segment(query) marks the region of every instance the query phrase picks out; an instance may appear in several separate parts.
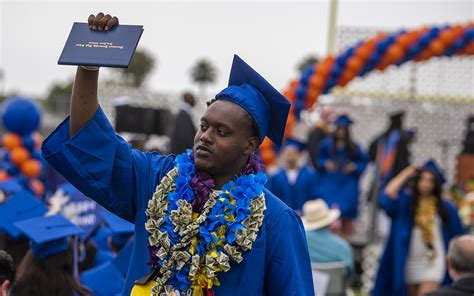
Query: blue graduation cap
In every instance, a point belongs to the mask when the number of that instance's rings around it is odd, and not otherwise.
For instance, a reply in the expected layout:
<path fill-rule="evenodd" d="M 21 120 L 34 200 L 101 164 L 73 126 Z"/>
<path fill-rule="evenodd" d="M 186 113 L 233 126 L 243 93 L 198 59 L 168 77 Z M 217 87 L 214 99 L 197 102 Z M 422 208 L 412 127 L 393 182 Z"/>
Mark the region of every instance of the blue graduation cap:
<path fill-rule="evenodd" d="M 13 195 L 4 202 L 0 204 L 0 230 L 5 232 L 13 239 L 18 239 L 22 235 L 22 231 L 15 226 L 15 222 L 41 216 L 48 211 L 47 207 L 42 202 L 26 191 L 22 191 Z"/>
<path fill-rule="evenodd" d="M 15 223 L 15 226 L 19 228 L 27 237 L 31 239 L 30 245 L 33 253 L 38 259 L 44 259 L 50 256 L 55 255 L 68 249 L 69 243 L 68 237 L 80 234 L 84 231 L 72 223 L 61 215 L 55 215 L 53 216 L 33 218 Z"/>
<path fill-rule="evenodd" d="M 345 114 L 341 114 L 335 121 L 334 124 L 337 126 L 350 126 L 353 122 L 349 116 Z"/>
<path fill-rule="evenodd" d="M 298 149 L 300 151 L 301 151 L 305 148 L 306 144 L 299 141 L 292 138 L 291 138 L 287 140 L 286 141 L 284 144 L 285 147 L 294 147 Z"/>
<path fill-rule="evenodd" d="M 432 172 L 436 177 L 440 183 L 440 184 L 444 184 L 446 181 L 446 179 L 443 173 L 439 167 L 433 159 L 429 159 L 428 161 L 423 164 L 422 169 L 425 170 Z"/>
<path fill-rule="evenodd" d="M 283 138 L 286 122 L 290 107 L 290 104 L 285 97 L 260 75 L 238 56 L 234 54 L 234 57 L 227 89 L 226 88 L 216 95 L 216 99 L 228 100 L 238 105 L 247 111 L 255 121 L 259 129 L 260 143 L 267 135 L 276 145 L 280 146 Z"/>
<path fill-rule="evenodd" d="M 112 240 L 113 244 L 119 247 L 123 247 L 134 233 L 134 224 L 131 223 L 105 210 L 100 213 L 103 220 L 108 226 L 112 233 Z"/>

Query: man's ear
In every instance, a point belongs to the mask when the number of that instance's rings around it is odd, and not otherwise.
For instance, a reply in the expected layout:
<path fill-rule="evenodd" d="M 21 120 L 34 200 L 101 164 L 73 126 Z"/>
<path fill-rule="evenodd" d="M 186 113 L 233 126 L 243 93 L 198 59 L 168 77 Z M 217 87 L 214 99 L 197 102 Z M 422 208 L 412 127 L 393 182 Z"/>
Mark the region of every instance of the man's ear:
<path fill-rule="evenodd" d="M 0 287 L 0 296 L 7 296 L 8 294 L 10 282 L 9 280 L 5 280 Z"/>
<path fill-rule="evenodd" d="M 251 155 L 258 147 L 260 143 L 260 141 L 258 137 L 252 137 L 248 139 L 248 144 L 244 151 L 244 154 L 247 155 Z"/>

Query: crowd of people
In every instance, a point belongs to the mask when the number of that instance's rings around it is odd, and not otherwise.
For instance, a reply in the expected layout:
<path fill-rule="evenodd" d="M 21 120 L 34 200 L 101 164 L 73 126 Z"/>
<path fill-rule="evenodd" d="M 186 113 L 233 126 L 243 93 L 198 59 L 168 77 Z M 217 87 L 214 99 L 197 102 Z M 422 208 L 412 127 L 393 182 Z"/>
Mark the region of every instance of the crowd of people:
<path fill-rule="evenodd" d="M 404 127 L 404 111 L 389 114 L 389 127 L 367 147 L 355 142 L 351 128 L 354 122 L 350 114 L 324 111 L 307 137 L 283 137 L 290 103 L 259 74 L 236 55 L 230 73 L 229 85 L 210 101 L 197 130 L 191 112 L 198 101 L 189 93 L 184 94 L 171 134 L 170 155 L 136 150 L 114 131 L 97 100 L 98 69 L 78 67 L 71 102 L 71 114 L 42 144 L 42 181 L 46 185 L 43 191 L 34 186 L 21 165 L 26 160 L 10 153 L 2 158 L 19 166 L 15 176 L 5 169 L 0 181 L 0 295 L 253 295 L 318 295 L 322 293 L 344 295 L 356 271 L 352 247 L 349 240 L 354 231 L 354 221 L 358 216 L 361 177 L 371 162 L 376 171 L 368 195 L 390 218 L 390 228 L 378 266 L 372 295 L 430 295 L 474 295 L 474 237 L 462 223 L 455 205 L 444 197 L 445 176 L 435 160 L 429 159 L 421 166 L 412 165 L 410 149 L 415 137 L 415 130 Z M 258 156 L 258 147 L 267 136 L 278 149 L 277 167 L 264 167 Z M 89 16 L 91 30 L 108 30 L 118 25 L 118 19 L 103 14 Z M 335 266 L 341 280 L 335 288 L 335 272 L 322 284 L 320 276 Z"/>

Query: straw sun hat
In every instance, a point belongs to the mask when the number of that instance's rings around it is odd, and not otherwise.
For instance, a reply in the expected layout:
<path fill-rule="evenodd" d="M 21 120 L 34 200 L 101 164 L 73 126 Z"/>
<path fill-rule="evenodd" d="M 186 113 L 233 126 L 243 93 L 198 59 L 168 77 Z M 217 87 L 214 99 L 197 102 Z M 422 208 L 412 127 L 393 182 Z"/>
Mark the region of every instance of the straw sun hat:
<path fill-rule="evenodd" d="M 306 202 L 303 207 L 303 215 L 302 219 L 305 230 L 314 230 L 322 228 L 327 226 L 331 224 L 338 219 L 340 215 L 340 211 L 337 209 L 329 209 L 326 203 L 321 199 L 317 199 Z"/>

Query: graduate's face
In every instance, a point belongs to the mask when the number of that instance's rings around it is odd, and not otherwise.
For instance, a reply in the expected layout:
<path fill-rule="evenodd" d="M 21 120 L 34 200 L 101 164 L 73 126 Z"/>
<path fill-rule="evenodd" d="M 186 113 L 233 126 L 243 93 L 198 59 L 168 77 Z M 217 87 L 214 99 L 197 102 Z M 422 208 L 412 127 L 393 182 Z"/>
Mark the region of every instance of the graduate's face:
<path fill-rule="evenodd" d="M 424 196 L 433 194 L 434 189 L 435 185 L 435 178 L 436 178 L 434 174 L 428 171 L 422 171 L 418 182 L 418 190 L 420 194 Z"/>
<path fill-rule="evenodd" d="M 223 100 L 218 100 L 210 105 L 201 119 L 200 127 L 194 139 L 194 145 L 195 165 L 198 170 L 204 171 L 214 176 L 220 175 L 237 174 L 243 167 L 248 159 L 248 156 L 258 147 L 258 139 L 252 135 L 247 112 L 239 106 L 231 102 Z"/>
<path fill-rule="evenodd" d="M 297 167 L 300 155 L 298 148 L 290 145 L 285 147 L 282 153 L 282 157 L 285 163 L 288 168 L 293 169 Z"/>

